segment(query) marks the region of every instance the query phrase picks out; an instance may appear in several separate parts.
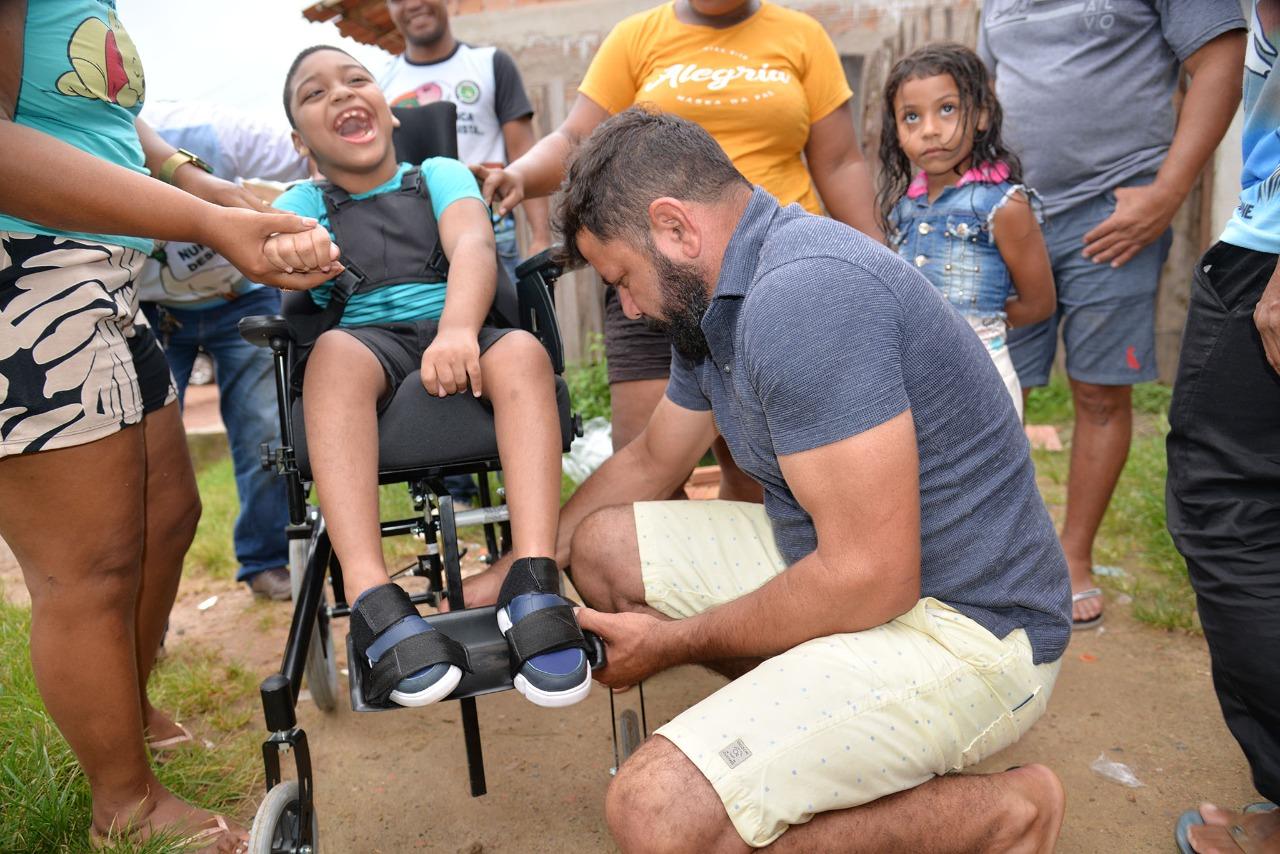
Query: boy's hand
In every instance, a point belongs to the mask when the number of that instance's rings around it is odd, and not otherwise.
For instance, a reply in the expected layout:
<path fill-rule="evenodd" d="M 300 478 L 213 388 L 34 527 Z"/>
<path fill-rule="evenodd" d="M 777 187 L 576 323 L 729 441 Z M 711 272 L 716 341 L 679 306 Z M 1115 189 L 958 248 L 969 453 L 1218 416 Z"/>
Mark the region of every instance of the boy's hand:
<path fill-rule="evenodd" d="M 464 390 L 469 383 L 475 397 L 481 397 L 481 379 L 479 342 L 476 334 L 463 330 L 442 330 L 423 354 L 421 365 L 421 380 L 428 393 L 442 398 Z"/>
<path fill-rule="evenodd" d="M 270 262 L 279 270 L 286 273 L 319 271 L 330 273 L 338 256 L 338 249 L 332 242 L 327 229 L 317 223 L 307 232 L 277 234 L 268 238 L 264 245 L 264 253 Z"/>
<path fill-rule="evenodd" d="M 309 235 L 318 225 L 317 221 L 286 212 L 263 213 L 240 208 L 214 208 L 207 222 L 206 233 L 199 242 L 211 247 L 224 256 L 251 281 L 292 290 L 306 290 L 324 283 L 342 271 L 342 265 L 333 260 L 338 257 L 338 248 L 330 243 L 328 270 L 312 268 L 308 271 L 286 272 L 266 256 L 266 242 L 276 235 Z"/>

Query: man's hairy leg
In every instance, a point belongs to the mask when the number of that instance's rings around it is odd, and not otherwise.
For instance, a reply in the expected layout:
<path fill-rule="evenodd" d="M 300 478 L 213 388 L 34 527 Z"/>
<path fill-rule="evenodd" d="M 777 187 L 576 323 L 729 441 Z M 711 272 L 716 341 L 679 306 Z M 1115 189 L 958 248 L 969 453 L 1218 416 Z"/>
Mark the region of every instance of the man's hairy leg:
<path fill-rule="evenodd" d="M 353 336 L 334 330 L 321 335 L 308 359 L 304 383 L 306 433 L 313 475 L 333 547 L 342 564 L 346 601 L 352 602 L 367 589 L 387 583 L 388 577 L 382 553 L 379 520 L 377 467 L 378 463 L 377 402 L 386 390 L 386 375 L 373 353 Z"/>
<path fill-rule="evenodd" d="M 918 787 L 854 808 L 817 814 L 809 823 L 793 826 L 769 847 L 771 851 L 845 853 L 903 851 L 921 853 L 983 851 L 1034 854 L 1052 852 L 1065 812 L 1065 795 L 1057 776 L 1043 766 L 1033 765 L 994 775 L 954 775 L 931 779 Z M 659 735 L 649 740 L 622 768 L 610 786 L 606 801 L 606 817 L 613 837 L 623 852 L 701 851 L 710 854 L 751 851 L 731 823 L 718 794 L 692 762 L 672 743 Z"/>

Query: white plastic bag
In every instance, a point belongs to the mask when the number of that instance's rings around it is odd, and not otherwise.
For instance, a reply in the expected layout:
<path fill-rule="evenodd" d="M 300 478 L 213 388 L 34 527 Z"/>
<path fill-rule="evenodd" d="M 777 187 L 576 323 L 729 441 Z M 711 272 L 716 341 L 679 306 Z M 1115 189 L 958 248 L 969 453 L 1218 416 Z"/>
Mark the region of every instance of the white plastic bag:
<path fill-rule="evenodd" d="M 593 417 L 585 423 L 583 436 L 574 439 L 570 450 L 562 458 L 562 470 L 574 483 L 581 484 L 612 454 L 611 427 L 609 420 L 602 417 Z"/>
<path fill-rule="evenodd" d="M 1130 767 L 1122 763 L 1108 760 L 1104 751 L 1090 765 L 1091 770 L 1110 781 L 1132 788 L 1142 787 L 1144 785 L 1136 776 Z"/>

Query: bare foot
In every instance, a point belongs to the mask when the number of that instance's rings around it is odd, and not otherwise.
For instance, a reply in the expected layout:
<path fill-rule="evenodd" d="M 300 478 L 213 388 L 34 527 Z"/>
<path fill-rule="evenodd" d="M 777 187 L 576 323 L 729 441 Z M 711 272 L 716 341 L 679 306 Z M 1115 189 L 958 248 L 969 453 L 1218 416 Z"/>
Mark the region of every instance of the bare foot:
<path fill-rule="evenodd" d="M 1067 558 L 1071 583 L 1072 594 L 1074 595 L 1097 586 L 1092 575 L 1092 556 L 1088 554 L 1081 556 L 1068 553 Z M 1100 615 L 1103 610 L 1103 600 L 1100 595 L 1073 602 L 1072 621 L 1079 622 L 1090 620 Z"/>
<path fill-rule="evenodd" d="M 144 734 L 148 744 L 181 738 L 188 733 L 168 715 L 160 711 L 147 702 L 144 707 Z"/>
<path fill-rule="evenodd" d="M 1007 788 L 1011 797 L 1018 799 L 1018 811 L 1023 819 L 1018 837 L 1007 841 L 1007 845 L 993 844 L 992 849 L 1025 854 L 1051 854 L 1055 847 L 1065 814 L 1066 800 L 1065 790 L 1056 774 L 1046 766 L 1033 764 L 995 775 L 991 778 Z"/>
<path fill-rule="evenodd" d="M 183 801 L 155 782 L 151 791 L 157 793 L 118 811 L 99 813 L 99 803 L 94 803 L 94 820 L 90 832 L 92 847 L 97 848 L 119 841 L 142 842 L 157 834 L 163 834 L 181 843 L 184 839 L 188 847 L 182 850 L 207 854 L 243 854 L 247 849 L 248 834 L 240 825 Z"/>
<path fill-rule="evenodd" d="M 1206 825 L 1191 827 L 1187 836 L 1194 850 L 1200 854 L 1275 854 L 1280 851 L 1280 810 L 1246 814 L 1225 810 L 1210 804 L 1202 804 L 1199 810 Z"/>
<path fill-rule="evenodd" d="M 510 566 L 511 560 L 503 559 L 493 566 L 479 573 L 469 576 L 463 580 L 463 597 L 467 608 L 479 607 L 496 603 L 504 579 Z M 446 612 L 450 609 L 447 600 L 442 600 L 439 607 L 440 612 Z"/>

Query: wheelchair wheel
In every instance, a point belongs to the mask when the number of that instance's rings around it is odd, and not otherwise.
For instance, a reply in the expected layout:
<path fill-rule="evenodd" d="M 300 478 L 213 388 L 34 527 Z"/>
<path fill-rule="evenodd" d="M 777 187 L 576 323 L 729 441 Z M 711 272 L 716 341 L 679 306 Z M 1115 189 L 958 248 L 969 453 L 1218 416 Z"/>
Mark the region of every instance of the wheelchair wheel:
<path fill-rule="evenodd" d="M 305 669 L 306 682 L 314 702 L 321 711 L 332 712 L 337 708 L 338 688 L 338 677 L 329 616 L 324 613 L 328 603 L 327 593 L 322 595 L 320 610 L 310 638 Z M 295 539 L 289 541 L 290 557 L 290 572 L 294 599 L 296 603 L 306 568 L 308 556 L 314 549 L 315 536 L 308 540 Z"/>
<path fill-rule="evenodd" d="M 300 839 L 300 789 L 297 781 L 289 780 L 280 783 L 269 790 L 258 809 L 251 827 L 248 844 L 248 854 L 303 854 Z M 317 814 L 313 808 L 311 819 L 311 832 L 312 844 L 305 850 L 311 854 L 319 854 Z"/>
<path fill-rule="evenodd" d="M 619 739 L 618 748 L 620 764 L 625 762 L 638 748 L 643 740 L 638 716 L 634 709 L 626 709 L 621 714 L 618 721 Z"/>

